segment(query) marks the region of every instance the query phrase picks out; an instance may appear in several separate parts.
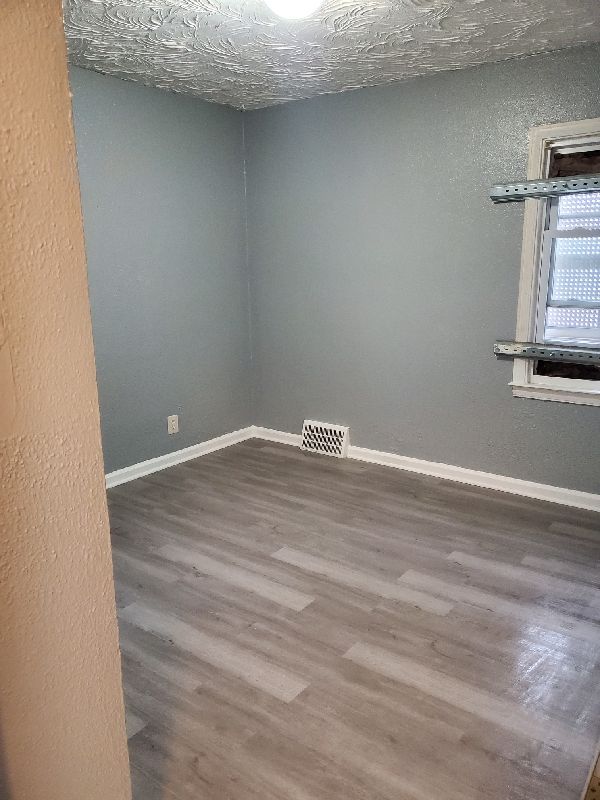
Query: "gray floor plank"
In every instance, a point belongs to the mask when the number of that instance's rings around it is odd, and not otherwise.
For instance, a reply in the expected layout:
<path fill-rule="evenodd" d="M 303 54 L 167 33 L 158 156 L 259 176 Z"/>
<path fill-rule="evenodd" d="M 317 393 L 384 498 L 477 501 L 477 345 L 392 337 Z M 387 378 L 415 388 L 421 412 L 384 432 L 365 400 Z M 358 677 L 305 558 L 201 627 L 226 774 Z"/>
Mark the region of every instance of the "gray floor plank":
<path fill-rule="evenodd" d="M 329 459 L 272 443 L 249 441 L 112 489 L 109 496 L 134 797 L 138 800 L 426 800 L 580 800 L 600 732 L 600 628 L 598 624 L 600 520 L 595 514 L 347 460 Z"/>

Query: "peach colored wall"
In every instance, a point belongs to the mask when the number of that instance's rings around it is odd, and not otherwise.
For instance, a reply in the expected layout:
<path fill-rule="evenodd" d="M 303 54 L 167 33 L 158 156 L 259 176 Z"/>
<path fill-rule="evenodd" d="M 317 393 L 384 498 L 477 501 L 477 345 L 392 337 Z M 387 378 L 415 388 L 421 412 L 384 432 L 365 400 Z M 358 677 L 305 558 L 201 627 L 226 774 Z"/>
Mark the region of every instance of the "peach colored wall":
<path fill-rule="evenodd" d="M 113 583 L 99 431 L 99 421 L 81 215 L 60 0 L 3 0 L 0 25 L 0 726 L 0 797 L 12 800 L 128 800 L 130 792 Z"/>

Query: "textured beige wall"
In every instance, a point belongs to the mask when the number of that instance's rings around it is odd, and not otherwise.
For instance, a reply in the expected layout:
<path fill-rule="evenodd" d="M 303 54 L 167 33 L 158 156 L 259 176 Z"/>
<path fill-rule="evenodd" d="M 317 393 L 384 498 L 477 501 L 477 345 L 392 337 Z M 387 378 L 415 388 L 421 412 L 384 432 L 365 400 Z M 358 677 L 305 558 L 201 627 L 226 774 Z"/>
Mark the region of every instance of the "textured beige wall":
<path fill-rule="evenodd" d="M 83 239 L 60 0 L 3 0 L 0 27 L 0 726 L 0 797 L 12 800 L 126 800 L 130 795 L 113 584 L 99 432 L 99 422 Z"/>

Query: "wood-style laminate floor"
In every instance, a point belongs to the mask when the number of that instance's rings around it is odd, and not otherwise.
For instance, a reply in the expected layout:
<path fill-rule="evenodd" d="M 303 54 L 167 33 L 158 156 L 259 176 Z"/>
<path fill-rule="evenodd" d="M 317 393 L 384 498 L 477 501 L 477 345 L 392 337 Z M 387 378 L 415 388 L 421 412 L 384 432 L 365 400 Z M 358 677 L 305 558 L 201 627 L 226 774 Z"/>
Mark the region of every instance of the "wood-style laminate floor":
<path fill-rule="evenodd" d="M 109 491 L 134 800 L 580 800 L 600 733 L 600 520 L 598 515 L 357 462 L 305 454 L 294 448 L 252 440 Z"/>

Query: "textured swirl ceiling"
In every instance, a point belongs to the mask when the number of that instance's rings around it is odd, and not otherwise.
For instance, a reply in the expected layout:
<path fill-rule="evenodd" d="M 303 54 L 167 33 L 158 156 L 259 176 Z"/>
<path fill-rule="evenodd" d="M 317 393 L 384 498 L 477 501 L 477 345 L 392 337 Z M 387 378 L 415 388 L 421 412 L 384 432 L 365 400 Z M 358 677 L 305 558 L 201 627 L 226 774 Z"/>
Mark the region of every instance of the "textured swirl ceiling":
<path fill-rule="evenodd" d="M 327 0 L 312 18 L 295 21 L 279 19 L 259 0 L 65 0 L 65 21 L 71 62 L 83 67 L 245 109 L 251 109 L 312 96 L 387 83 L 429 73 L 465 67 L 600 40 L 600 0 L 363 0 Z"/>

